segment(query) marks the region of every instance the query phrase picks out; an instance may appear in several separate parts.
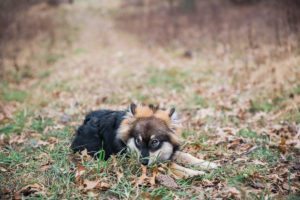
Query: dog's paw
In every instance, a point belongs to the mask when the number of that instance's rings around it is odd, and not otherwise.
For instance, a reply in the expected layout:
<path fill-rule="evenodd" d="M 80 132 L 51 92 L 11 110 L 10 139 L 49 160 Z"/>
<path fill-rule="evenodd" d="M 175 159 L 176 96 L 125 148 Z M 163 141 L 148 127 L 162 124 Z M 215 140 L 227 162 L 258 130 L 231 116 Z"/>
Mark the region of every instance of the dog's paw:
<path fill-rule="evenodd" d="M 206 161 L 202 161 L 202 162 L 195 163 L 194 166 L 200 167 L 204 169 L 217 169 L 220 165 L 215 163 Z"/>

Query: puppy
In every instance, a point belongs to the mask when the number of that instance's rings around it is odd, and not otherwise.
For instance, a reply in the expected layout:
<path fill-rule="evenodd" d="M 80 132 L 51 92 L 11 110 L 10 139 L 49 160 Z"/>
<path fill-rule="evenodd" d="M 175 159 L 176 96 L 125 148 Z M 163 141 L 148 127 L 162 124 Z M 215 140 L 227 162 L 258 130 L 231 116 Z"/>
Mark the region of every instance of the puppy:
<path fill-rule="evenodd" d="M 140 162 L 144 165 L 149 165 L 157 161 L 163 161 L 170 160 L 179 148 L 179 140 L 177 136 L 179 129 L 179 125 L 176 112 L 174 108 L 167 110 L 163 110 L 153 106 L 140 106 L 132 103 L 127 111 L 100 110 L 89 113 L 86 117 L 82 125 L 78 129 L 71 146 L 74 152 L 81 151 L 87 148 L 87 152 L 94 157 L 102 148 L 105 152 L 105 159 L 108 159 L 112 154 L 116 154 L 128 150 L 136 152 Z"/>
<path fill-rule="evenodd" d="M 95 157 L 100 150 L 104 150 L 105 154 L 104 158 L 107 159 L 112 155 L 124 152 L 128 150 L 136 153 L 141 164 L 145 165 L 149 165 L 155 162 L 161 162 L 171 160 L 184 164 L 188 164 L 208 169 L 212 169 L 217 167 L 216 164 L 199 159 L 187 153 L 179 151 L 180 141 L 178 136 L 180 133 L 180 124 L 174 108 L 167 110 L 158 109 L 158 107 L 151 106 L 142 106 L 134 104 L 131 104 L 127 111 L 100 110 L 89 113 L 86 117 L 83 123 L 78 129 L 71 146 L 74 152 L 83 151 L 81 150 L 87 149 L 88 154 Z M 183 168 L 176 165 L 180 171 L 191 172 L 192 170 Z M 202 172 L 194 171 L 188 174 L 202 174 Z"/>

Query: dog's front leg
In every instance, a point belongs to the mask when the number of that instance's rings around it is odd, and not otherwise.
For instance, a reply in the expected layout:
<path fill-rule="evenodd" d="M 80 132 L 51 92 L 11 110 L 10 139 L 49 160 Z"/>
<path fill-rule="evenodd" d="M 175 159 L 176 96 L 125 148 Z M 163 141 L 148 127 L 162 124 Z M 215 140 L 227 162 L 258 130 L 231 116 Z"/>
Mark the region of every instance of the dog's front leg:
<path fill-rule="evenodd" d="M 206 172 L 191 169 L 181 166 L 173 162 L 172 164 L 171 162 L 170 168 L 171 172 L 176 176 L 179 178 L 187 178 L 197 176 L 206 174 L 204 173 Z"/>
<path fill-rule="evenodd" d="M 204 169 L 215 169 L 219 166 L 217 164 L 207 161 L 200 159 L 199 159 L 195 157 L 190 154 L 184 152 L 178 151 L 174 154 L 173 160 L 180 163 L 192 165 L 203 168 Z"/>

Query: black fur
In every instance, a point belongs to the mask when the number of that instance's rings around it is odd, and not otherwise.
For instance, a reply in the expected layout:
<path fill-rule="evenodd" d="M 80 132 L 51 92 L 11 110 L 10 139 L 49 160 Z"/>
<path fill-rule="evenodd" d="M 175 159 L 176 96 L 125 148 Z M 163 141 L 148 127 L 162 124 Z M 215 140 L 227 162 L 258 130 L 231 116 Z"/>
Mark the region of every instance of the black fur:
<path fill-rule="evenodd" d="M 81 150 L 87 149 L 89 155 L 95 156 L 98 151 L 102 149 L 105 151 L 105 160 L 109 158 L 112 154 L 116 154 L 120 152 L 124 149 L 126 149 L 126 146 L 120 139 L 116 138 L 117 130 L 120 125 L 126 114 L 126 111 L 99 110 L 90 113 L 87 115 L 82 125 L 77 129 L 76 135 L 72 143 L 71 147 L 74 152 L 83 151 Z"/>

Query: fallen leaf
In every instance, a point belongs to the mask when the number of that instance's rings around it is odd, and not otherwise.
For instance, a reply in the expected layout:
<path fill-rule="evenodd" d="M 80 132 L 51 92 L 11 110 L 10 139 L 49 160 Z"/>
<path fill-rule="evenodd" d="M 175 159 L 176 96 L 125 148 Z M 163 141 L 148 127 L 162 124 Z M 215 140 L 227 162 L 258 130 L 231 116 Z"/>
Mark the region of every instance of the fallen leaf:
<path fill-rule="evenodd" d="M 59 141 L 57 138 L 53 137 L 49 137 L 47 141 L 51 144 L 57 144 Z"/>
<path fill-rule="evenodd" d="M 251 183 L 250 181 L 250 186 L 251 186 L 256 189 L 263 189 L 266 187 L 261 183 L 256 181 L 252 181 Z"/>
<path fill-rule="evenodd" d="M 0 171 L 3 172 L 7 172 L 7 169 L 3 168 L 5 167 L 0 167 Z"/>
<path fill-rule="evenodd" d="M 90 190 L 94 189 L 98 185 L 100 181 L 98 180 L 94 181 L 90 181 L 86 179 L 85 179 L 83 183 L 83 189 L 87 191 Z"/>
<path fill-rule="evenodd" d="M 158 173 L 158 169 L 156 166 L 153 170 L 152 176 L 148 178 L 150 178 L 150 180 L 149 181 L 151 186 L 154 186 L 155 184 L 156 177 Z"/>
<path fill-rule="evenodd" d="M 173 178 L 167 175 L 165 175 L 161 174 L 157 176 L 156 179 L 159 183 L 160 184 L 166 187 L 173 189 L 175 189 L 179 187 L 178 185 Z"/>
<path fill-rule="evenodd" d="M 5 118 L 4 114 L 0 113 L 0 122 L 4 120 Z"/>
<path fill-rule="evenodd" d="M 49 145 L 49 142 L 40 140 L 37 142 L 37 146 L 44 146 Z"/>
<path fill-rule="evenodd" d="M 285 154 L 287 150 L 286 143 L 286 139 L 283 137 L 281 137 L 280 143 L 278 147 L 281 153 Z"/>
<path fill-rule="evenodd" d="M 89 155 L 88 154 L 87 149 L 84 149 L 84 150 L 80 152 L 80 157 L 82 162 L 87 161 L 93 160 L 91 159 L 93 158 Z"/>
<path fill-rule="evenodd" d="M 42 165 L 41 166 L 39 170 L 43 172 L 48 170 L 52 165 L 52 163 L 53 162 L 49 161 L 48 162 Z"/>
<path fill-rule="evenodd" d="M 229 149 L 234 149 L 239 146 L 239 145 L 243 143 L 243 140 L 241 139 L 236 139 L 232 141 L 227 145 L 228 150 Z"/>
<path fill-rule="evenodd" d="M 34 195 L 45 195 L 45 189 L 43 185 L 35 183 L 35 184 L 28 185 L 22 188 L 14 194 L 14 199 L 23 199 L 23 196 L 26 197 Z"/>
<path fill-rule="evenodd" d="M 13 118 L 13 114 L 15 111 L 15 107 L 12 105 L 4 105 L 6 106 L 1 106 L 1 108 L 6 119 L 7 118 L 11 119 Z"/>
<path fill-rule="evenodd" d="M 111 188 L 109 187 L 111 187 L 109 183 L 104 182 L 100 182 L 100 183 L 97 188 L 101 189 L 102 190 L 107 190 Z"/>
<path fill-rule="evenodd" d="M 25 142 L 25 136 L 23 135 L 14 135 L 10 137 L 9 142 L 10 146 L 12 144 L 21 144 Z"/>
<path fill-rule="evenodd" d="M 106 183 L 107 182 L 102 182 L 99 180 L 94 180 L 92 181 L 85 179 L 82 184 L 80 188 L 82 190 L 86 192 L 89 191 L 96 189 L 104 190 L 108 190 L 110 188 L 110 184 Z"/>
<path fill-rule="evenodd" d="M 229 187 L 225 189 L 223 193 L 223 197 L 227 198 L 231 198 L 229 199 L 233 198 L 237 199 L 241 199 L 241 192 L 234 187 Z"/>
<path fill-rule="evenodd" d="M 86 171 L 85 167 L 79 164 L 78 163 L 75 174 L 75 179 L 76 183 L 79 183 L 81 179 L 81 177 L 85 172 Z"/>
<path fill-rule="evenodd" d="M 143 165 L 141 165 L 142 170 L 142 174 L 138 179 L 136 182 L 137 187 L 139 185 L 143 185 L 143 182 L 144 184 L 147 178 L 147 167 Z"/>

